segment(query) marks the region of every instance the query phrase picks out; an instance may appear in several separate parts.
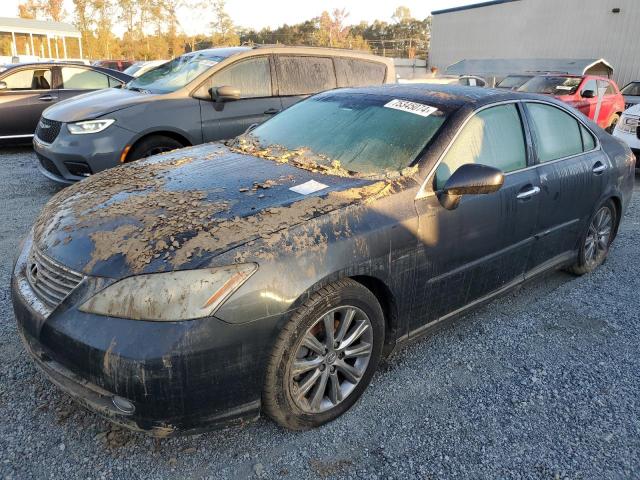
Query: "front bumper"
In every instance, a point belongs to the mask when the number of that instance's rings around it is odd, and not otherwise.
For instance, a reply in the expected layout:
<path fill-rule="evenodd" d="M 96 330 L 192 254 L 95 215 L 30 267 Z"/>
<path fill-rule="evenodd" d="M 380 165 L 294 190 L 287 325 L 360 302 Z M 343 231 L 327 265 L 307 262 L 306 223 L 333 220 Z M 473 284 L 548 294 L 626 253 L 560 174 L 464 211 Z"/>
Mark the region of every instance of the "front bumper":
<path fill-rule="evenodd" d="M 214 318 L 182 322 L 154 322 L 134 321 L 83 313 L 74 308 L 93 292 L 85 281 L 50 313 L 44 312 L 33 296 L 25 279 L 24 251 L 16 263 L 12 278 L 12 298 L 19 331 L 27 351 L 50 380 L 80 403 L 111 421 L 131 429 L 157 436 L 167 436 L 179 433 L 193 433 L 256 419 L 259 415 L 261 393 L 268 356 L 281 317 L 272 317 L 247 324 L 231 325 Z M 114 396 L 123 397 L 135 406 L 134 413 L 124 413 L 113 404 Z"/>
<path fill-rule="evenodd" d="M 630 148 L 634 154 L 636 158 L 636 169 L 640 168 L 640 139 L 637 134 L 626 133 L 617 129 L 615 129 L 613 135 L 621 140 L 627 144 Z"/>
<path fill-rule="evenodd" d="M 73 135 L 68 132 L 65 124 L 63 124 L 57 137 L 50 143 L 45 143 L 35 135 L 33 139 L 33 146 L 39 161 L 38 166 L 40 172 L 48 178 L 62 184 L 69 184 L 74 183 L 94 173 L 119 165 L 120 156 L 126 145 L 130 144 L 135 135 L 133 132 L 119 127 L 115 124 L 101 132 L 95 134 Z"/>

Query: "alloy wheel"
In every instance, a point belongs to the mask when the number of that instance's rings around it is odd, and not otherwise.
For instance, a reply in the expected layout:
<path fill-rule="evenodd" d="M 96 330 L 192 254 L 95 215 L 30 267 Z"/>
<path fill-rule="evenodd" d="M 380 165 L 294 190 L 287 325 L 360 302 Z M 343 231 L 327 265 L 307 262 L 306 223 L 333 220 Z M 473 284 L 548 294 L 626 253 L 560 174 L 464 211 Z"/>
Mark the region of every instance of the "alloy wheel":
<path fill-rule="evenodd" d="M 584 251 L 584 257 L 585 263 L 589 266 L 593 266 L 601 263 L 607 253 L 611 238 L 613 227 L 613 214 L 608 206 L 603 206 L 598 211 L 592 220 L 585 240 Z"/>
<path fill-rule="evenodd" d="M 340 306 L 329 311 L 316 320 L 312 326 L 308 328 L 297 345 L 297 350 L 289 367 L 290 390 L 295 403 L 303 412 L 315 414 L 329 410 L 342 402 L 353 392 L 365 373 L 373 352 L 373 330 L 370 318 L 360 309 L 353 306 Z"/>

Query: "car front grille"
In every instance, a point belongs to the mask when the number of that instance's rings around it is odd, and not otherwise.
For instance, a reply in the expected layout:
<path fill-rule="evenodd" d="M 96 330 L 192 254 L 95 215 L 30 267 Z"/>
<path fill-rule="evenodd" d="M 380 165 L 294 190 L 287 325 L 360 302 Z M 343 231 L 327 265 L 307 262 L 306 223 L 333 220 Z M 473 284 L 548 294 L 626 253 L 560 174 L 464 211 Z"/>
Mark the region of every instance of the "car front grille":
<path fill-rule="evenodd" d="M 67 268 L 52 260 L 40 252 L 34 247 L 31 252 L 28 260 L 26 273 L 27 279 L 35 294 L 40 300 L 48 306 L 54 308 L 58 306 L 66 296 L 74 290 L 83 279 L 83 275 Z"/>
<path fill-rule="evenodd" d="M 57 121 L 50 120 L 43 117 L 41 117 L 38 123 L 36 131 L 36 137 L 43 142 L 48 143 L 52 143 L 57 137 L 60 132 L 61 127 L 62 123 Z"/>

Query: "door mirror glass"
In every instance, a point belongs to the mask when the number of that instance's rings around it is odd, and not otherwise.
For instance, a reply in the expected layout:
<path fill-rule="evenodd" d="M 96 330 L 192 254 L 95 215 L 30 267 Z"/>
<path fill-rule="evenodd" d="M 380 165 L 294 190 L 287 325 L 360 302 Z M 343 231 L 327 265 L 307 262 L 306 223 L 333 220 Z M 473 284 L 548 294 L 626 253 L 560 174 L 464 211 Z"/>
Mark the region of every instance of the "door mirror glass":
<path fill-rule="evenodd" d="M 593 90 L 583 90 L 581 94 L 582 97 L 585 98 L 594 98 L 595 96 L 595 91 Z"/>
<path fill-rule="evenodd" d="M 501 188 L 504 182 L 504 175 L 502 171 L 496 168 L 480 164 L 465 164 L 458 168 L 447 181 L 442 192 L 439 196 L 440 201 L 444 207 L 450 210 L 456 209 L 463 195 L 487 194 L 496 192 Z"/>
<path fill-rule="evenodd" d="M 3 81 L 0 81 L 0 90 L 5 90 L 9 87 L 7 87 L 7 83 Z"/>
<path fill-rule="evenodd" d="M 239 100 L 241 96 L 240 90 L 231 86 L 221 86 L 219 87 L 214 87 L 209 90 L 212 100 L 219 102 L 226 102 L 230 101 Z"/>

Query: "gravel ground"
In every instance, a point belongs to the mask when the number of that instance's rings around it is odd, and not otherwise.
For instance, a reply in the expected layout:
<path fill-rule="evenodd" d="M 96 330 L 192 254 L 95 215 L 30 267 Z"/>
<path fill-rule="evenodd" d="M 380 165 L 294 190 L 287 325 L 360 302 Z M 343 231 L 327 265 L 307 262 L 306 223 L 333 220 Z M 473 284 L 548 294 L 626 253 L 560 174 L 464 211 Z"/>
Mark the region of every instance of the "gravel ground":
<path fill-rule="evenodd" d="M 492 303 L 430 337 L 408 346 L 383 364 L 361 401 L 339 420 L 311 432 L 287 433 L 265 418 L 245 427 L 159 441 L 118 429 L 72 403 L 36 370 L 19 343 L 10 302 L 9 285 L 11 262 L 17 245 L 48 198 L 58 189 L 37 173 L 31 149 L 0 150 L 0 259 L 0 478 L 296 478 L 523 478 L 618 479 L 640 478 L 640 294 L 640 177 L 637 181 L 636 195 L 607 263 L 592 275 L 579 278 L 556 272 Z"/>

